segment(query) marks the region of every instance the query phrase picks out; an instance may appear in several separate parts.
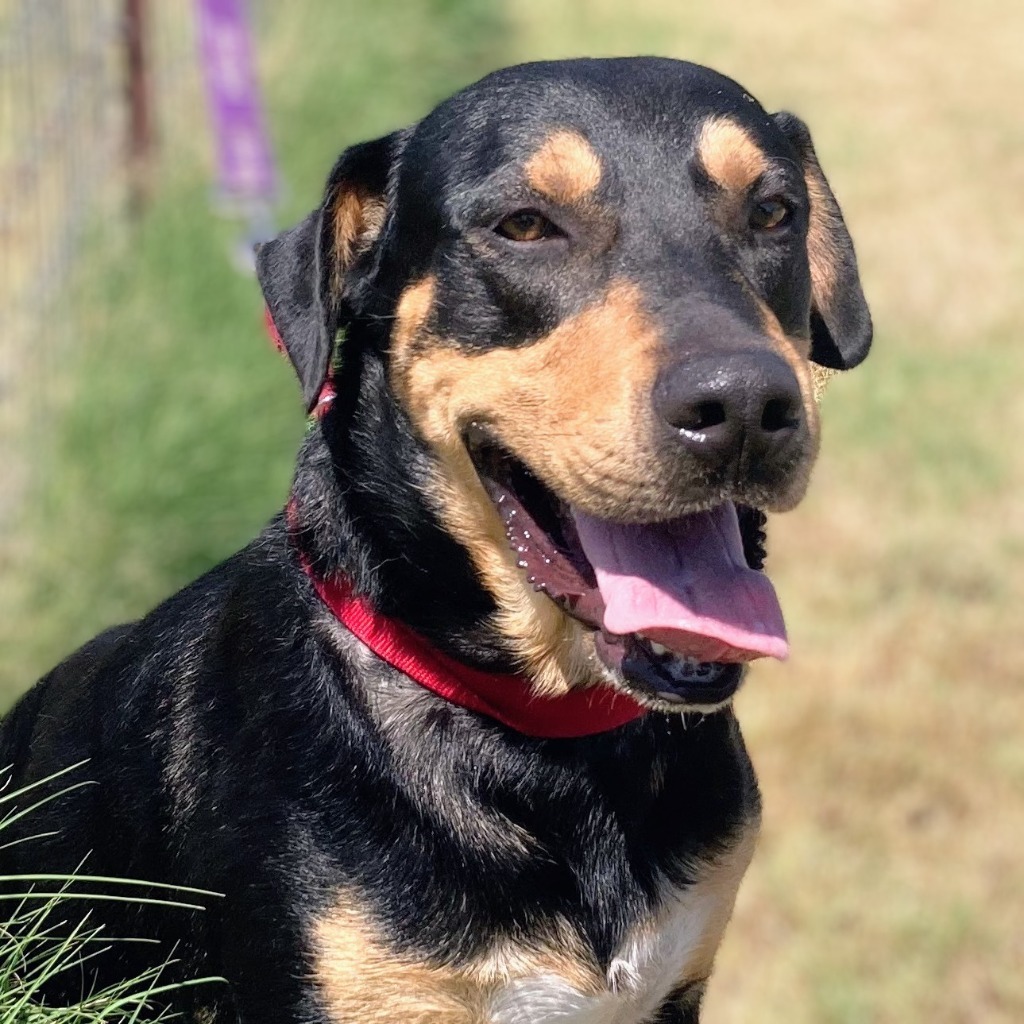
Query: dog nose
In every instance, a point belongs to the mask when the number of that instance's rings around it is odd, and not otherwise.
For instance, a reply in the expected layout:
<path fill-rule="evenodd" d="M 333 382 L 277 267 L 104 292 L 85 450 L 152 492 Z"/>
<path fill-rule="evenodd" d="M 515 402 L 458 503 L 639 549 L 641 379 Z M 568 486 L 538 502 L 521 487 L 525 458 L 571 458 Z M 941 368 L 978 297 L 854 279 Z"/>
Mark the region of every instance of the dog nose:
<path fill-rule="evenodd" d="M 679 443 L 692 454 L 711 464 L 728 463 L 742 456 L 745 463 L 777 457 L 800 430 L 802 419 L 802 405 L 800 387 L 793 371 L 783 359 L 768 351 L 741 351 L 717 356 L 698 356 L 673 365 L 659 376 L 653 394 L 655 411 L 673 431 Z"/>

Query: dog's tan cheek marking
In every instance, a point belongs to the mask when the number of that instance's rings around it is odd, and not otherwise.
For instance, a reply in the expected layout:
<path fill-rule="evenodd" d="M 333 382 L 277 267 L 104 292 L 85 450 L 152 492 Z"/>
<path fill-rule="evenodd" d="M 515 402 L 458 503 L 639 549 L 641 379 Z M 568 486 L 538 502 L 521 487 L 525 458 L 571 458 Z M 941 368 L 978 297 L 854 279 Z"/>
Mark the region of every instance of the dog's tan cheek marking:
<path fill-rule="evenodd" d="M 788 493 L 770 511 L 785 511 L 795 506 L 806 492 L 811 472 L 820 447 L 820 414 L 819 403 L 822 386 L 815 372 L 817 367 L 809 361 L 809 340 L 801 337 L 791 337 L 784 332 L 775 314 L 762 299 L 757 298 L 763 325 L 774 351 L 787 362 L 797 379 L 801 393 L 801 403 L 808 430 L 809 443 L 798 473 L 794 474 Z"/>
<path fill-rule="evenodd" d="M 482 581 L 496 599 L 501 621 L 494 624 L 504 636 L 517 638 L 515 653 L 528 671 L 550 663 L 550 649 L 579 650 L 583 636 L 583 628 L 563 614 L 548 598 L 525 587 L 516 567 L 502 525 L 463 445 L 453 406 L 461 377 L 475 357 L 465 357 L 451 350 L 432 352 L 434 340 L 425 331 L 435 291 L 435 281 L 429 277 L 405 289 L 397 305 L 390 352 L 392 385 L 422 437 L 431 445 L 443 470 L 433 479 L 428 496 L 448 530 L 469 552 Z M 536 681 L 538 692 L 557 694 L 569 688 L 564 677 L 550 669 Z M 422 367 L 433 359 L 444 368 L 426 378 Z"/>
<path fill-rule="evenodd" d="M 329 1018 L 339 1024 L 395 1024 L 487 1024 L 491 1020 L 490 1005 L 496 993 L 517 979 L 539 975 L 559 977 L 582 993 L 599 992 L 602 980 L 598 968 L 585 951 L 577 933 L 565 921 L 553 921 L 547 933 L 529 943 L 498 942 L 481 959 L 459 968 L 404 959 L 388 949 L 375 925 L 349 893 L 342 893 L 328 913 L 313 924 L 313 977 Z"/>
<path fill-rule="evenodd" d="M 745 129 L 729 118 L 715 117 L 704 122 L 697 140 L 696 153 L 704 169 L 713 182 L 723 189 L 732 192 L 741 192 L 750 187 L 767 169 L 767 159 L 763 151 L 751 137 Z"/>
<path fill-rule="evenodd" d="M 523 167 L 527 182 L 533 190 L 557 203 L 569 205 L 582 202 L 596 191 L 602 176 L 602 166 L 599 158 L 585 138 L 577 132 L 561 129 L 549 136 L 537 151 L 532 154 Z"/>
<path fill-rule="evenodd" d="M 412 360 L 419 352 L 424 342 L 430 342 L 423 333 L 434 303 L 436 281 L 432 276 L 428 276 L 406 288 L 402 293 L 397 304 L 391 342 L 391 359 L 393 370 L 392 379 L 405 373 Z"/>
<path fill-rule="evenodd" d="M 763 328 L 774 352 L 784 359 L 793 371 L 800 387 L 802 404 L 810 426 L 814 432 L 818 427 L 814 377 L 809 359 L 810 340 L 802 337 L 796 337 L 786 334 L 774 312 L 760 297 L 755 297 L 759 310 Z"/>
<path fill-rule="evenodd" d="M 521 666 L 531 674 L 537 693 L 558 694 L 575 685 L 597 681 L 603 672 L 594 658 L 591 633 L 526 584 L 510 549 L 501 523 L 462 442 L 461 431 L 473 420 L 490 425 L 513 450 L 529 454 L 534 469 L 549 480 L 556 480 L 567 499 L 594 507 L 594 482 L 584 478 L 588 465 L 599 465 L 603 482 L 622 491 L 606 500 L 632 500 L 646 482 L 638 478 L 636 449 L 622 440 L 643 435 L 634 422 L 636 411 L 653 378 L 658 339 L 640 312 L 640 296 L 632 284 L 618 283 L 600 302 L 560 325 L 546 338 L 526 347 L 469 354 L 424 340 L 417 300 L 408 291 L 398 306 L 391 355 L 392 385 L 422 437 L 432 446 L 445 470 L 434 482 L 434 504 L 448 529 L 469 552 L 483 581 L 500 607 L 496 627 L 513 642 Z"/>
<path fill-rule="evenodd" d="M 543 479 L 557 483 L 561 495 L 596 515 L 613 515 L 624 503 L 635 504 L 634 488 L 643 488 L 647 476 L 637 464 L 638 450 L 629 441 L 643 441 L 649 426 L 648 395 L 658 367 L 660 338 L 643 313 L 640 293 L 632 283 L 615 281 L 602 299 L 559 325 L 547 336 L 519 349 L 498 348 L 471 355 L 450 346 L 427 348 L 421 358 L 393 362 L 394 384 L 409 413 L 428 439 L 455 440 L 462 449 L 457 433 L 473 421 L 492 427 L 505 444 L 524 455 Z M 601 457 L 602 482 L 588 479 L 589 467 L 581 455 Z M 594 484 L 599 482 L 621 492 L 594 495 Z M 401 319 L 395 333 L 402 332 Z"/>
<path fill-rule="evenodd" d="M 449 532 L 466 548 L 485 586 L 495 598 L 498 610 L 494 626 L 512 643 L 512 652 L 523 669 L 532 675 L 536 692 L 553 696 L 568 691 L 571 681 L 590 678 L 590 650 L 583 644 L 588 634 L 579 623 L 565 615 L 548 597 L 531 589 L 521 577 L 502 525 L 462 442 L 454 416 L 450 412 L 458 385 L 458 373 L 462 360 L 453 355 L 452 375 L 437 374 L 428 389 L 433 396 L 426 409 L 417 403 L 410 411 L 414 422 L 437 454 L 442 471 L 432 482 L 430 499 Z"/>

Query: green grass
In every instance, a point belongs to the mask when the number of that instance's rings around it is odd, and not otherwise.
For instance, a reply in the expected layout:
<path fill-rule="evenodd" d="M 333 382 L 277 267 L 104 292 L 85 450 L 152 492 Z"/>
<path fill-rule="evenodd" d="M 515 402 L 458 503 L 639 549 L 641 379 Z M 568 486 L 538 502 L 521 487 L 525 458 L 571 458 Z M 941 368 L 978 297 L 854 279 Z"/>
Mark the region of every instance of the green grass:
<path fill-rule="evenodd" d="M 172 114 L 163 179 L 147 217 L 126 235 L 95 224 L 74 281 L 74 332 L 47 387 L 58 416 L 32 426 L 42 488 L 28 503 L 18 536 L 0 544 L 0 703 L 6 704 L 38 675 L 105 625 L 137 616 L 248 541 L 284 502 L 304 420 L 288 364 L 271 349 L 261 324 L 262 302 L 254 279 L 236 273 L 227 256 L 241 229 L 211 215 L 203 114 L 187 91 Z M 432 0 L 414 5 L 392 0 L 369 4 L 304 0 L 287 6 L 267 5 L 261 51 L 272 132 L 286 187 L 280 222 L 293 222 L 318 203 L 324 178 L 340 148 L 412 121 L 461 84 L 502 63 L 500 10 L 489 0 Z"/>
<path fill-rule="evenodd" d="M 166 982 L 165 973 L 174 963 L 173 957 L 138 976 L 108 986 L 85 989 L 71 1005 L 46 1005 L 45 987 L 72 977 L 75 985 L 86 984 L 91 962 L 119 943 L 147 941 L 129 936 L 109 936 L 101 925 L 93 924 L 83 901 L 112 900 L 132 906 L 147 906 L 173 910 L 204 910 L 201 900 L 217 899 L 217 894 L 199 890 L 77 873 L 73 875 L 32 874 L 0 876 L 0 1019 L 6 1024 L 160 1024 L 173 1018 L 161 998 L 190 985 L 222 984 L 222 978 L 198 978 L 182 982 Z M 85 764 L 78 764 L 22 789 L 0 793 L 0 844 L 11 834 L 8 830 L 44 805 L 89 782 L 78 778 Z M 142 895 L 159 890 L 163 896 Z M 57 789 L 50 784 L 63 782 Z"/>

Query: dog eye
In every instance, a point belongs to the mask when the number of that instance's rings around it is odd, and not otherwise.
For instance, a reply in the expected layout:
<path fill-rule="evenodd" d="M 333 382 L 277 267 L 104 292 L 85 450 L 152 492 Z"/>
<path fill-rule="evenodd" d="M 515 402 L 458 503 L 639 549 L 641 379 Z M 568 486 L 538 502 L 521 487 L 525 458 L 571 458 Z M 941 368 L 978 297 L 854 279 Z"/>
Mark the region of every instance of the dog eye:
<path fill-rule="evenodd" d="M 503 237 L 515 242 L 532 242 L 562 236 L 563 232 L 545 216 L 533 210 L 520 210 L 506 217 L 497 224 L 494 230 Z"/>
<path fill-rule="evenodd" d="M 750 227 L 756 231 L 769 231 L 787 226 L 792 218 L 792 209 L 787 202 L 778 196 L 756 203 L 751 211 L 749 221 Z"/>

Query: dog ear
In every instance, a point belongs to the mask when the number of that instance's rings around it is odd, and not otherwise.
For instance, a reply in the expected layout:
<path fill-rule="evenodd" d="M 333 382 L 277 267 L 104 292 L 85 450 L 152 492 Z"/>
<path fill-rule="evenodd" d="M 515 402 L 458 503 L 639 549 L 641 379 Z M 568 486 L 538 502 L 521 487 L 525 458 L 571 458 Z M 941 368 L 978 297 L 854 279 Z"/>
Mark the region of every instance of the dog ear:
<path fill-rule="evenodd" d="M 307 410 L 312 409 L 329 372 L 336 334 L 350 319 L 351 279 L 363 256 L 371 249 L 385 224 L 387 182 L 397 150 L 398 132 L 379 139 L 351 147 L 338 159 L 328 179 L 322 204 L 298 225 L 256 248 L 256 271 L 270 315 L 300 382 Z"/>
<path fill-rule="evenodd" d="M 798 118 L 786 111 L 773 115 L 774 121 L 800 155 L 810 203 L 807 243 L 812 289 L 811 330 L 811 359 L 822 366 L 844 370 L 857 366 L 867 355 L 872 341 L 872 321 L 860 283 L 854 247 L 837 202 L 820 167 L 807 126 Z"/>

